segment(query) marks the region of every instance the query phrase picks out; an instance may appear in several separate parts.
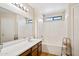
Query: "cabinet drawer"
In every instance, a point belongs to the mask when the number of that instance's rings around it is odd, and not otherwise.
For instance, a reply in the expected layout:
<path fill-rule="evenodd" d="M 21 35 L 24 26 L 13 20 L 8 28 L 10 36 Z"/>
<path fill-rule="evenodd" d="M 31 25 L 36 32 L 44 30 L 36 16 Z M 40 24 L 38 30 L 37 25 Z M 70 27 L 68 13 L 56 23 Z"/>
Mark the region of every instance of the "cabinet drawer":
<path fill-rule="evenodd" d="M 38 45 L 37 44 L 32 47 L 32 51 L 35 51 L 33 50 L 37 49 Z"/>
<path fill-rule="evenodd" d="M 32 52 L 32 56 L 37 56 L 37 49 L 36 49 Z"/>
<path fill-rule="evenodd" d="M 22 56 L 26 56 L 30 54 L 31 53 L 31 49 L 30 49 L 26 51 L 19 55 Z"/>

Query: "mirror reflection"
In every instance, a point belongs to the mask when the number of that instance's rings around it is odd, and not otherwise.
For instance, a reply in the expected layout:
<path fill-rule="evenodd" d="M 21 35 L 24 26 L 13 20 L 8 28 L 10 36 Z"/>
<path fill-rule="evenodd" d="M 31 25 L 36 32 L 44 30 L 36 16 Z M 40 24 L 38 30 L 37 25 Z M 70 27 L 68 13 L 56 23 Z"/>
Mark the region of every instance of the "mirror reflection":
<path fill-rule="evenodd" d="M 21 15 L 22 14 L 18 14 L 14 12 L 8 10 L 4 8 L 0 7 L 0 45 L 3 43 L 12 41 L 21 39 L 22 38 L 30 37 L 32 34 L 32 18 L 30 17 L 29 18 L 27 14 L 26 17 Z M 30 14 L 28 15 L 30 16 Z M 24 11 L 23 10 L 23 12 L 24 12 Z M 30 12 L 29 11 L 29 13 L 30 13 Z"/>

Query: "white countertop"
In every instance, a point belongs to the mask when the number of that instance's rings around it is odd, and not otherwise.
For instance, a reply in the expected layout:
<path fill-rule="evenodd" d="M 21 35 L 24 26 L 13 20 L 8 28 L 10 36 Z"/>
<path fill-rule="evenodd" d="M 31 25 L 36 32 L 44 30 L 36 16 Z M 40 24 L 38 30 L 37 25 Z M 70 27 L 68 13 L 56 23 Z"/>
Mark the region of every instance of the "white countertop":
<path fill-rule="evenodd" d="M 41 41 L 43 39 L 36 39 L 30 42 L 28 42 L 28 41 L 24 39 L 17 42 L 16 40 L 16 43 L 11 43 L 13 42 L 9 43 L 5 43 L 3 44 L 3 48 L 0 53 L 0 56 L 18 56 L 19 55 L 30 48 L 34 45 Z M 11 46 L 11 44 L 12 44 L 12 45 Z"/>

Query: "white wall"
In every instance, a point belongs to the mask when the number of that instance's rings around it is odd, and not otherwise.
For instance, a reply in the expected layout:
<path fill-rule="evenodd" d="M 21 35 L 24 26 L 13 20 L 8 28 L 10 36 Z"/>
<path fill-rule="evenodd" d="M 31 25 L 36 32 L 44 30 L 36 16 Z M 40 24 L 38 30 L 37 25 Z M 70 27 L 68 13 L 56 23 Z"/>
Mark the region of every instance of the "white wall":
<path fill-rule="evenodd" d="M 52 54 L 61 55 L 61 46 L 62 46 L 62 39 L 65 37 L 66 37 L 66 24 L 67 23 L 65 19 L 65 13 L 64 12 L 53 13 L 46 16 L 56 16 L 56 15 L 60 15 L 61 16 L 62 15 L 63 16 L 63 19 L 58 21 L 52 21 L 52 22 L 45 22 L 43 24 L 41 22 L 39 26 L 39 23 L 38 23 L 38 29 L 39 29 L 39 32 L 38 33 L 42 33 L 41 35 L 43 35 L 43 50 L 44 52 L 48 52 Z M 42 27 L 42 30 L 41 30 Z M 41 25 L 42 24 L 42 25 Z M 41 27 L 40 27 L 41 26 Z M 42 32 L 43 32 L 43 33 Z"/>
<path fill-rule="evenodd" d="M 71 35 L 72 37 L 71 36 L 72 40 L 73 46 L 72 45 L 73 51 L 73 55 L 75 56 L 79 56 L 79 45 L 78 47 L 79 43 L 79 25 L 78 27 L 79 23 L 79 4 L 74 4 L 76 5 L 72 5 L 71 8 L 71 15 L 72 13 L 71 18 L 72 16 L 71 21 L 72 25 L 71 26 L 71 30 L 72 30 Z M 72 18 L 73 18 L 73 19 L 72 20 Z"/>
<path fill-rule="evenodd" d="M 30 37 L 32 34 L 32 23 L 27 24 L 26 21 L 27 20 L 23 17 L 19 15 L 17 17 L 18 22 L 17 20 L 18 26 L 18 38 Z"/>
<path fill-rule="evenodd" d="M 72 50 L 72 55 L 75 56 L 79 55 L 78 51 L 79 51 L 78 43 L 79 45 L 78 41 L 79 43 L 78 36 L 78 9 L 79 11 L 78 7 L 79 5 L 77 4 L 69 4 L 67 10 L 66 9 L 67 19 L 67 38 L 68 36 L 71 40 Z"/>
<path fill-rule="evenodd" d="M 38 31 L 38 35 L 37 33 L 38 37 L 38 38 L 42 38 L 43 36 L 43 17 L 40 17 L 39 21 L 38 19 L 38 27 L 37 25 Z"/>
<path fill-rule="evenodd" d="M 0 44 L 1 42 L 1 15 L 0 17 Z"/>
<path fill-rule="evenodd" d="M 34 9 L 34 14 L 33 25 L 33 34 L 35 37 L 36 39 L 38 36 L 38 21 L 40 18 L 40 14 L 38 10 L 36 9 Z"/>
<path fill-rule="evenodd" d="M 79 25 L 78 27 L 79 23 L 79 7 L 75 7 L 77 8 L 74 8 L 74 16 L 75 14 L 74 19 L 74 54 L 75 56 L 79 56 L 79 45 L 78 47 L 79 43 Z"/>

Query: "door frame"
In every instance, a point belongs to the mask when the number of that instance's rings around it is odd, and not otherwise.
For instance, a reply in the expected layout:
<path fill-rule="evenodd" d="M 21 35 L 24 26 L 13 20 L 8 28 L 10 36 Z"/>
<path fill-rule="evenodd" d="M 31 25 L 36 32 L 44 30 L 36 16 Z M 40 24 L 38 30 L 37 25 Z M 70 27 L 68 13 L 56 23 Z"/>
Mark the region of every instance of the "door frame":
<path fill-rule="evenodd" d="M 74 51 L 75 53 L 74 48 L 74 9 L 75 7 L 79 7 L 79 4 L 72 4 L 70 8 L 71 14 L 70 12 L 71 24 L 71 35 L 70 35 L 72 47 L 72 55 L 75 56 Z"/>

